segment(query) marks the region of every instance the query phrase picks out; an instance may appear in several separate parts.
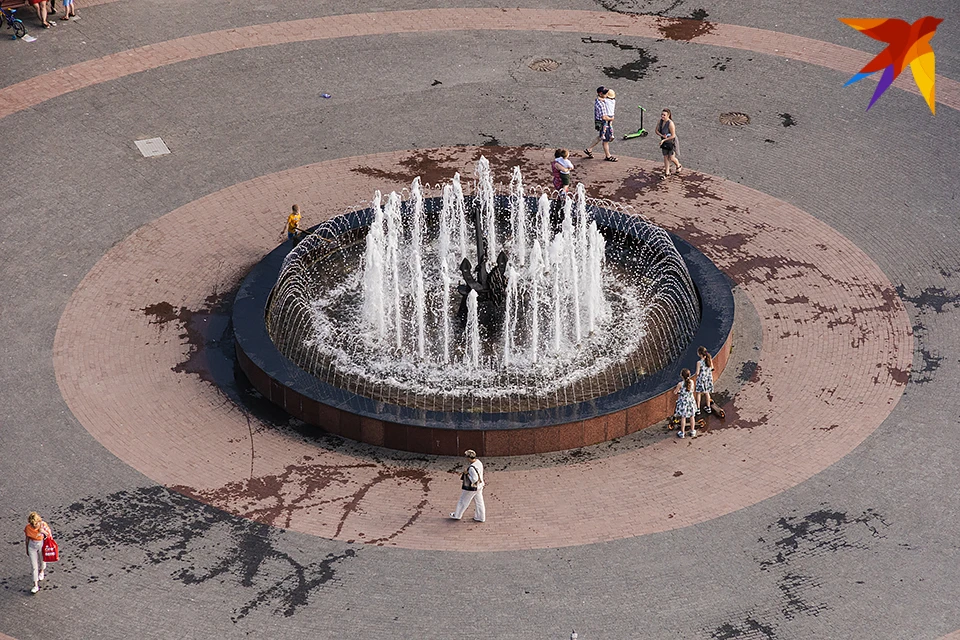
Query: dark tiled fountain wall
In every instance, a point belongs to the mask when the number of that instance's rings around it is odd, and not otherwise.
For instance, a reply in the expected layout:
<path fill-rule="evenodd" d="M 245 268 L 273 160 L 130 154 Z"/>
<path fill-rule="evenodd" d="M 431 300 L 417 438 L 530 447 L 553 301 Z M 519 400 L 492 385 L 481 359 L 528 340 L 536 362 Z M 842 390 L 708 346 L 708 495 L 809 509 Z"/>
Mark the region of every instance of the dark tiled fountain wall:
<path fill-rule="evenodd" d="M 626 409 L 585 419 L 550 425 L 495 429 L 418 426 L 387 421 L 371 416 L 365 416 L 324 404 L 294 390 L 271 378 L 246 355 L 238 342 L 237 349 L 241 368 L 260 392 L 293 416 L 326 432 L 354 440 L 398 450 L 439 455 L 461 455 L 465 449 L 474 449 L 480 456 L 504 456 L 557 451 L 600 443 L 632 433 L 663 420 L 673 414 L 676 397 L 672 388 Z M 715 356 L 716 376 L 724 370 L 732 346 L 729 337 Z"/>
<path fill-rule="evenodd" d="M 459 455 L 468 447 L 485 456 L 518 455 L 562 450 L 604 442 L 642 429 L 672 415 L 680 368 L 695 368 L 697 347 L 703 345 L 715 356 L 717 376 L 725 368 L 731 346 L 730 339 L 735 304 L 728 280 L 705 256 L 679 237 L 670 235 L 689 270 L 700 297 L 702 313 L 699 331 L 679 357 L 666 367 L 617 392 L 585 402 L 542 410 L 508 413 L 476 413 L 428 411 L 380 402 L 334 387 L 301 370 L 276 349 L 267 332 L 264 319 L 269 297 L 290 246 L 287 242 L 266 256 L 248 275 L 237 294 L 233 316 L 239 365 L 256 389 L 293 416 L 328 433 L 392 449 L 440 455 Z"/>

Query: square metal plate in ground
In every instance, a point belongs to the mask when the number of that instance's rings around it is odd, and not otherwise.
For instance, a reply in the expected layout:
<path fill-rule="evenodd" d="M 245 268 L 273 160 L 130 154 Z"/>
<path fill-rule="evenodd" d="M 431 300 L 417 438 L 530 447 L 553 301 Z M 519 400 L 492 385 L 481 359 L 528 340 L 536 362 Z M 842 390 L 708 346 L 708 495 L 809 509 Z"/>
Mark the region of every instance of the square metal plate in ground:
<path fill-rule="evenodd" d="M 152 157 L 170 154 L 170 151 L 160 136 L 155 138 L 134 141 L 136 145 L 144 157 Z"/>

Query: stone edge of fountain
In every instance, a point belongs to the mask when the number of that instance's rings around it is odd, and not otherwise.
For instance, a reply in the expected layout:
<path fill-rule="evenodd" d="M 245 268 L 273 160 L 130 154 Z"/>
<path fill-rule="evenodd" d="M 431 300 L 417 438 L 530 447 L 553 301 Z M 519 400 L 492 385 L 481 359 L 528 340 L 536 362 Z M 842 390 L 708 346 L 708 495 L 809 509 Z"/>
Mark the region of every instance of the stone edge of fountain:
<path fill-rule="evenodd" d="M 684 366 L 691 368 L 697 362 L 696 347 L 703 345 L 715 356 L 718 377 L 727 363 L 734 315 L 734 299 L 728 278 L 705 255 L 683 239 L 670 232 L 671 239 L 687 265 L 701 302 L 701 322 L 697 333 L 680 356 L 669 365 L 632 386 L 590 401 L 547 409 L 510 413 L 476 413 L 424 411 L 369 399 L 328 384 L 303 371 L 277 349 L 266 331 L 265 316 L 270 295 L 290 245 L 286 242 L 272 251 L 251 270 L 237 291 L 232 318 L 239 365 L 254 387 L 265 397 L 296 418 L 332 434 L 378 446 L 427 454 L 458 455 L 470 447 L 482 455 L 516 455 L 564 450 L 603 442 L 632 433 L 663 420 L 673 413 L 673 389 Z M 345 215 L 361 216 L 360 211 Z"/>

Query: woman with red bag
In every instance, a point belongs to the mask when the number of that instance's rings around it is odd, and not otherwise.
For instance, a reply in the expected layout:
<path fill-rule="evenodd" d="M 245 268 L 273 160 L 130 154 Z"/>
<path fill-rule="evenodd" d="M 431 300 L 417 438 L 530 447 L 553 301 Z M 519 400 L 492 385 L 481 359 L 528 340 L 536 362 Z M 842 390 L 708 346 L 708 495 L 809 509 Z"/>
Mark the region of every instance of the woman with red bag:
<path fill-rule="evenodd" d="M 39 582 L 45 579 L 46 563 L 43 558 L 42 548 L 44 539 L 48 537 L 52 538 L 52 533 L 48 524 L 42 520 L 41 516 L 36 512 L 31 512 L 28 517 L 28 523 L 25 528 L 27 554 L 30 559 L 32 567 L 34 584 L 31 590 L 35 595 L 39 590 Z"/>

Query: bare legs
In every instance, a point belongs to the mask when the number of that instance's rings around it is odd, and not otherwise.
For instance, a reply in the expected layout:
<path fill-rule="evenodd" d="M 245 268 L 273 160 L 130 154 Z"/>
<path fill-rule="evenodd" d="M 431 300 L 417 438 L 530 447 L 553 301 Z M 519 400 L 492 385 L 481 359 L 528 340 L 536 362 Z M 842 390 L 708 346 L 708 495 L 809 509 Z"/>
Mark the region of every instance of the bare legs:
<path fill-rule="evenodd" d="M 48 21 L 48 2 L 45 0 L 35 5 L 34 5 L 37 15 L 41 22 L 44 28 L 48 28 L 51 25 Z"/>
<path fill-rule="evenodd" d="M 676 172 L 679 173 L 683 167 L 677 158 L 675 154 L 668 155 L 663 155 L 664 165 L 664 175 L 671 175 L 671 161 L 676 167 Z"/>
<path fill-rule="evenodd" d="M 609 145 L 609 141 L 602 140 L 603 136 L 603 131 L 596 138 L 589 146 L 584 148 L 584 151 L 587 157 L 593 157 L 592 151 L 596 145 L 602 143 L 602 147 L 604 151 L 605 158 L 612 158 L 610 151 Z"/>

